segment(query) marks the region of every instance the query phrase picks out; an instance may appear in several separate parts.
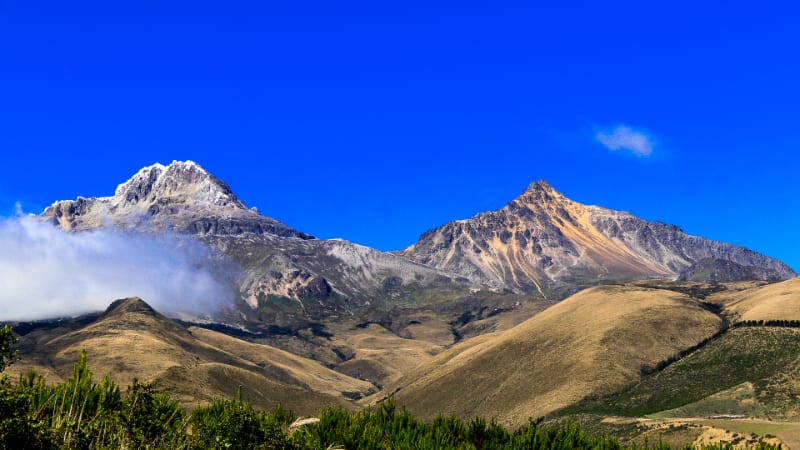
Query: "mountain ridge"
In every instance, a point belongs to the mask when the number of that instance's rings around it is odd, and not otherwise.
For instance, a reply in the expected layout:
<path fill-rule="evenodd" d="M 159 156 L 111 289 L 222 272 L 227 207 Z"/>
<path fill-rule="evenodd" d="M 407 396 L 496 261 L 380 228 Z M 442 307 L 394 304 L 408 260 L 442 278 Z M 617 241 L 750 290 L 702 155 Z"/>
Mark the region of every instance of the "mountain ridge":
<path fill-rule="evenodd" d="M 688 235 L 674 225 L 644 221 L 628 213 L 572 201 L 543 180 L 533 182 L 516 198 L 499 210 L 482 212 L 468 219 L 453 221 L 423 233 L 418 242 L 399 252 L 383 252 L 343 240 L 321 240 L 247 207 L 227 185 L 193 161 L 174 161 L 167 166 L 157 163 L 143 168 L 116 188 L 114 196 L 83 198 L 54 203 L 41 214 L 43 219 L 73 232 L 109 227 L 146 232 L 175 232 L 193 235 L 228 256 L 243 268 L 246 276 L 238 281 L 243 301 L 253 310 L 266 307 L 283 318 L 348 314 L 375 307 L 386 308 L 403 301 L 413 301 L 420 290 L 432 286 L 464 295 L 477 289 L 533 295 L 548 299 L 560 299 L 589 286 L 649 277 L 675 278 L 699 261 L 710 258 L 734 264 L 719 264 L 714 273 L 719 279 L 732 280 L 750 275 L 778 281 L 795 275 L 786 264 L 741 247 Z M 288 309 L 273 300 L 278 298 L 291 299 Z M 704 271 L 696 271 L 694 279 L 704 276 Z M 736 269 L 721 274 L 727 266 Z"/>
<path fill-rule="evenodd" d="M 398 253 L 418 262 L 460 274 L 473 281 L 540 295 L 562 297 L 578 288 L 609 282 L 624 281 L 645 277 L 677 278 L 682 271 L 702 259 L 713 258 L 734 262 L 741 266 L 761 268 L 747 273 L 761 274 L 770 279 L 788 279 L 796 274 L 786 264 L 745 248 L 686 234 L 678 226 L 642 220 L 629 213 L 572 201 L 541 179 L 531 184 L 520 195 L 498 210 L 479 213 L 470 218 L 450 222 L 423 233 L 418 241 Z"/>
<path fill-rule="evenodd" d="M 252 310 L 269 310 L 266 321 L 291 322 L 303 317 L 319 318 L 332 315 L 351 314 L 355 310 L 378 306 L 426 286 L 440 284 L 462 293 L 475 286 L 446 271 L 428 267 L 391 253 L 383 252 L 343 240 L 320 240 L 246 207 L 226 184 L 192 161 L 174 161 L 167 166 L 157 163 L 143 168 L 116 188 L 114 196 L 83 198 L 57 202 L 44 210 L 40 217 L 67 231 L 78 232 L 101 228 L 114 228 L 149 233 L 172 232 L 192 235 L 229 258 L 243 268 L 244 276 L 236 280 L 243 304 Z"/>

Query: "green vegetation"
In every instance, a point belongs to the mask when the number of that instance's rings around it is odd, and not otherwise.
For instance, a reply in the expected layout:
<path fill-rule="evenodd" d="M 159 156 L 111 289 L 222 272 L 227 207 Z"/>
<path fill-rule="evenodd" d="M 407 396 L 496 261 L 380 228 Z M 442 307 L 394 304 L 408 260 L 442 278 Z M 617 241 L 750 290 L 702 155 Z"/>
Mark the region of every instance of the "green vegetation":
<path fill-rule="evenodd" d="M 0 373 L 4 370 L 6 366 L 12 362 L 15 353 L 11 349 L 11 347 L 16 341 L 11 328 L 8 326 L 0 327 Z"/>
<path fill-rule="evenodd" d="M 741 326 L 729 330 L 700 349 L 668 366 L 662 370 L 646 377 L 639 383 L 622 393 L 598 399 L 590 399 L 562 410 L 562 414 L 589 413 L 610 414 L 626 416 L 642 416 L 676 408 L 699 401 L 718 392 L 733 388 L 745 382 L 752 382 L 759 402 L 768 406 L 767 415 L 771 417 L 786 417 L 789 402 L 773 379 L 798 368 L 797 356 L 800 352 L 800 332 L 796 328 Z"/>
<path fill-rule="evenodd" d="M 318 418 L 302 425 L 291 413 L 280 407 L 269 413 L 257 410 L 243 400 L 240 391 L 234 400 L 218 400 L 187 415 L 168 395 L 155 392 L 152 386 L 134 381 L 125 395 L 106 376 L 95 384 L 83 353 L 67 381 L 49 387 L 37 373 L 29 372 L 13 384 L 6 375 L 0 378 L 0 449 L 108 449 L 112 448 L 183 449 L 227 448 L 234 449 L 271 449 L 276 450 L 341 448 L 350 449 L 604 449 L 668 449 L 664 443 L 623 446 L 613 437 L 588 435 L 576 425 L 569 423 L 545 427 L 532 422 L 512 433 L 495 422 L 477 418 L 467 422 L 453 417 L 438 417 L 431 423 L 425 423 L 413 417 L 390 398 L 375 408 L 352 413 L 340 408 L 329 408 L 321 412 Z M 10 344 L 0 347 L 0 361 L 11 361 Z M 0 329 L 0 339 L 13 344 L 13 336 L 7 327 Z M 731 449 L 728 443 L 707 447 L 707 449 Z M 769 449 L 775 448 L 762 443 L 756 448 Z"/>

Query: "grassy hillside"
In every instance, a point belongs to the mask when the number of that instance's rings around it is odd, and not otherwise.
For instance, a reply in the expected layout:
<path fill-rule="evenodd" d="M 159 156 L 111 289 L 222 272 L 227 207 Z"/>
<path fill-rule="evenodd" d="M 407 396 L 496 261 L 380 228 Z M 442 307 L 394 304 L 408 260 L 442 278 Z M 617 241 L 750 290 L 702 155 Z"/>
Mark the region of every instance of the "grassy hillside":
<path fill-rule="evenodd" d="M 420 421 L 405 410 L 397 408 L 393 398 L 389 398 L 373 409 L 349 412 L 339 407 L 327 408 L 318 412 L 317 417 L 301 419 L 279 405 L 270 413 L 255 408 L 243 398 L 239 387 L 233 400 L 216 399 L 187 413 L 186 408 L 166 393 L 160 393 L 149 384 L 135 381 L 124 394 L 112 379 L 104 377 L 96 383 L 83 351 L 66 381 L 52 384 L 32 371 L 14 383 L 3 371 L 13 360 L 14 337 L 9 327 L 3 326 L 0 330 L 0 449 L 108 449 L 131 448 L 194 449 L 216 448 L 293 450 L 330 448 L 499 449 L 669 449 L 660 439 L 651 447 L 648 443 L 623 446 L 616 438 L 606 435 L 589 435 L 572 423 L 544 426 L 531 422 L 512 432 L 490 420 L 477 417 L 468 421 L 441 416 L 429 423 Z M 696 448 L 725 449 L 733 447 L 716 443 L 711 446 L 701 445 Z M 759 441 L 755 448 L 770 450 L 776 446 Z M 141 310 L 141 304 L 122 303 Z M 680 441 L 681 447 L 690 441 Z"/>
<path fill-rule="evenodd" d="M 241 384 L 244 397 L 260 407 L 271 408 L 279 403 L 290 404 L 300 413 L 311 413 L 324 406 L 341 405 L 352 409 L 356 406 L 346 394 L 360 396 L 375 390 L 371 384 L 329 369 L 318 362 L 265 345 L 252 343 L 213 331 L 195 327 L 185 328 L 156 312 L 138 298 L 115 302 L 101 317 L 85 326 L 63 333 L 59 329 L 38 331 L 22 337 L 19 344 L 21 359 L 8 370 L 13 377 L 32 368 L 53 380 L 65 380 L 71 373 L 71 367 L 83 349 L 98 374 L 109 374 L 123 386 L 130 385 L 134 379 L 153 382 L 167 388 L 186 404 L 193 406 L 213 398 L 230 397 Z"/>
<path fill-rule="evenodd" d="M 727 309 L 737 316 L 739 320 L 745 321 L 792 320 L 800 320 L 800 277 L 763 287 L 728 305 Z"/>
<path fill-rule="evenodd" d="M 800 393 L 797 388 L 800 378 L 800 329 L 779 327 L 743 327 L 731 329 L 692 354 L 668 366 L 662 371 L 645 378 L 639 383 L 619 394 L 580 403 L 566 409 L 564 413 L 587 412 L 631 416 L 642 416 L 685 406 L 684 413 L 698 415 L 727 414 L 745 414 L 784 419 L 797 417 L 800 412 Z M 749 391 L 746 383 L 753 386 Z M 677 412 L 670 415 L 681 415 Z"/>
<path fill-rule="evenodd" d="M 404 404 L 414 413 L 429 419 L 440 413 L 469 417 L 476 415 L 496 417 L 504 425 L 521 425 L 531 417 L 540 417 L 588 396 L 610 394 L 639 379 L 641 370 L 698 343 L 717 332 L 721 324 L 720 317 L 706 310 L 697 300 L 677 292 L 633 286 L 604 286 L 586 290 L 555 305 L 510 330 L 492 335 L 484 335 L 457 345 L 408 373 L 386 391 L 395 393 L 399 403 Z"/>
<path fill-rule="evenodd" d="M 717 415 L 742 415 L 750 417 L 786 420 L 796 420 L 800 415 L 800 329 L 800 277 L 782 282 L 768 285 L 761 283 L 738 283 L 706 287 L 705 301 L 719 306 L 719 315 L 727 318 L 730 328 L 684 357 L 646 377 L 636 384 L 617 394 L 580 403 L 564 409 L 561 414 L 591 413 L 633 416 L 651 415 L 657 417 L 705 417 Z M 681 284 L 673 284 L 670 288 L 692 288 Z"/>
<path fill-rule="evenodd" d="M 18 346 L 23 359 L 8 370 L 13 378 L 32 367 L 51 380 L 65 380 L 83 348 L 98 374 L 109 374 L 124 387 L 135 379 L 153 382 L 192 409 L 217 398 L 230 398 L 241 385 L 243 398 L 269 410 L 280 402 L 301 414 L 311 414 L 323 407 L 338 405 L 350 410 L 376 402 L 391 393 L 417 417 L 430 421 L 440 414 L 453 414 L 462 418 L 493 417 L 506 426 L 519 427 L 536 418 L 559 413 L 601 421 L 612 415 L 665 418 L 738 414 L 767 419 L 800 419 L 800 328 L 774 325 L 800 325 L 800 279 L 767 285 L 760 283 L 705 284 L 651 280 L 590 288 L 551 306 L 512 297 L 479 295 L 444 301 L 435 305 L 312 324 L 303 329 L 240 339 L 234 329 L 227 334 L 168 320 L 138 300 L 120 301 L 100 316 L 27 330 Z M 677 428 L 676 440 L 689 436 Z M 705 433 L 693 428 L 689 434 Z M 280 349 L 266 343 L 280 343 Z"/>

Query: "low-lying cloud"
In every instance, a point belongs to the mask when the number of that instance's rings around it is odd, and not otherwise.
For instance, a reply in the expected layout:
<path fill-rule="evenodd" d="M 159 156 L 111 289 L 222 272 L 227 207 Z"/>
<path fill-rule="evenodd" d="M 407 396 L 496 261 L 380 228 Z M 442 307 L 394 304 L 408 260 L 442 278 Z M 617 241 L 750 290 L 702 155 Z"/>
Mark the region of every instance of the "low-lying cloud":
<path fill-rule="evenodd" d="M 211 249 L 187 236 L 138 234 L 109 230 L 69 233 L 29 215 L 0 219 L 0 320 L 28 320 L 72 316 L 105 309 L 113 300 L 135 296 L 140 297 L 160 312 L 170 315 L 213 316 L 222 308 L 233 304 L 236 295 L 230 282 L 232 272 Z"/>
<path fill-rule="evenodd" d="M 627 151 L 638 157 L 650 156 L 653 152 L 653 145 L 652 138 L 647 134 L 624 125 L 620 125 L 610 130 L 601 130 L 596 133 L 595 138 L 598 142 L 611 151 Z"/>

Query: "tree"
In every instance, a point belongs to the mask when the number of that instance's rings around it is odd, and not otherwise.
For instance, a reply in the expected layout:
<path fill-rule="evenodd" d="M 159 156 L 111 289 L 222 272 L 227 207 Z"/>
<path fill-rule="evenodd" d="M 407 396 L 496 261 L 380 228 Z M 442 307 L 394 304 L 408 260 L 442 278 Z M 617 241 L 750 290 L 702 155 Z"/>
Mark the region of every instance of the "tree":
<path fill-rule="evenodd" d="M 10 365 L 13 361 L 16 352 L 11 350 L 12 345 L 17 341 L 13 334 L 12 329 L 7 325 L 0 327 L 0 373 L 4 370 L 6 366 Z"/>

